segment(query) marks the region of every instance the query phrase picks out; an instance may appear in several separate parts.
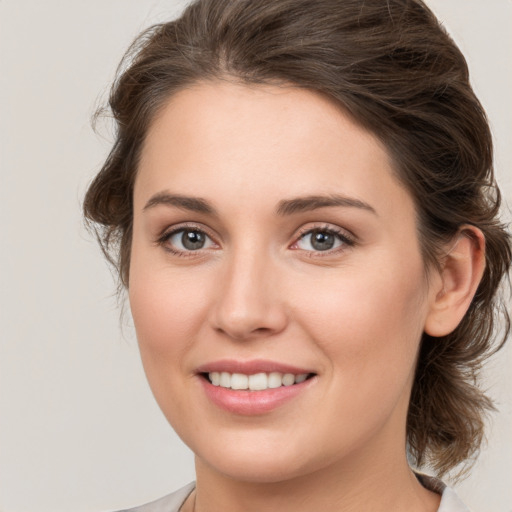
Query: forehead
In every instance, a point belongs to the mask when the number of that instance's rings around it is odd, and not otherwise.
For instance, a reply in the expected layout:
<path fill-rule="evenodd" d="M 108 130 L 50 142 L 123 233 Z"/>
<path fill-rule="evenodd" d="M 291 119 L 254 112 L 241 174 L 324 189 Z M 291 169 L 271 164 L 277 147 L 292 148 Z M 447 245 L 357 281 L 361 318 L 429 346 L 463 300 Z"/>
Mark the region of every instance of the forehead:
<path fill-rule="evenodd" d="M 233 149 L 230 153 L 236 153 L 237 144 L 251 142 L 250 146 L 243 149 L 260 156 L 273 154 L 277 150 L 286 150 L 292 154 L 299 154 L 302 149 L 312 149 L 296 145 L 297 141 L 308 142 L 307 146 L 315 145 L 320 151 L 334 141 L 342 150 L 354 144 L 366 146 L 367 151 L 376 151 L 387 160 L 386 150 L 376 137 L 353 121 L 341 107 L 325 96 L 313 91 L 291 86 L 247 85 L 224 81 L 213 81 L 197 83 L 174 94 L 155 117 L 149 128 L 143 152 L 143 164 L 149 155 L 164 155 L 167 148 L 173 152 L 180 148 L 179 156 L 198 156 L 187 149 L 201 149 L 201 153 L 221 147 Z M 346 151 L 343 157 L 348 158 L 350 152 Z M 180 144 L 187 142 L 185 148 Z"/>
<path fill-rule="evenodd" d="M 236 201 L 250 200 L 259 192 L 264 199 L 277 201 L 285 195 L 340 193 L 379 202 L 384 194 L 409 196 L 397 180 L 386 149 L 376 137 L 355 122 L 336 104 L 324 96 L 308 90 L 286 86 L 251 86 L 219 81 L 200 83 L 174 94 L 151 124 L 142 153 L 135 189 L 136 198 L 171 188 L 173 192 L 191 195 L 206 195 L 212 197 L 230 195 Z"/>

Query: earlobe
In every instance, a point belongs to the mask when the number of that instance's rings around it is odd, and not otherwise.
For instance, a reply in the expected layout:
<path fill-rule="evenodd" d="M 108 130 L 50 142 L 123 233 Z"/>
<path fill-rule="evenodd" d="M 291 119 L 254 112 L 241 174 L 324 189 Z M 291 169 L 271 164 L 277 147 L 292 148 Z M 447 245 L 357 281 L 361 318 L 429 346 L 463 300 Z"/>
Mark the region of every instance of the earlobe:
<path fill-rule="evenodd" d="M 437 288 L 432 290 L 431 302 L 425 324 L 425 332 L 431 336 L 437 337 L 444 336 L 452 332 L 457 327 L 467 311 L 476 292 L 485 268 L 485 239 L 482 233 L 477 227 L 467 225 L 461 228 L 448 250 L 441 263 L 440 278 Z"/>

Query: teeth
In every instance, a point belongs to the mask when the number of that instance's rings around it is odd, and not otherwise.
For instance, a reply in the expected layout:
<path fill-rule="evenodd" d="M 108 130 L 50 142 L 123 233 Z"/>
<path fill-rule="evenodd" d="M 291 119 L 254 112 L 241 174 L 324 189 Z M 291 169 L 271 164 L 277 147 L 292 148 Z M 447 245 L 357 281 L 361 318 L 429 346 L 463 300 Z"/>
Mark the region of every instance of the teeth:
<path fill-rule="evenodd" d="M 282 374 L 277 372 L 273 372 L 268 375 L 268 387 L 271 388 L 277 388 L 282 386 Z"/>
<path fill-rule="evenodd" d="M 255 391 L 278 388 L 282 386 L 289 386 L 303 382 L 307 379 L 308 374 L 300 374 L 296 375 L 289 373 L 283 374 L 279 372 L 264 373 L 260 373 L 249 375 L 239 373 L 217 372 L 210 372 L 208 375 L 210 381 L 213 385 L 236 390 L 246 390 Z"/>
<path fill-rule="evenodd" d="M 285 386 L 289 386 L 294 384 L 295 382 L 295 376 L 292 374 L 284 374 L 282 380 L 283 385 Z"/>
<path fill-rule="evenodd" d="M 295 377 L 295 383 L 299 383 L 303 382 L 307 379 L 308 375 L 309 374 L 300 374 Z"/>
<path fill-rule="evenodd" d="M 225 372 L 221 372 L 220 377 L 220 386 L 223 387 L 231 387 L 231 376 L 229 373 Z"/>
<path fill-rule="evenodd" d="M 250 385 L 250 381 L 248 376 L 243 374 L 236 374 L 236 373 L 231 375 L 231 388 L 233 389 L 242 390 L 247 389 Z"/>
<path fill-rule="evenodd" d="M 249 389 L 253 391 L 260 390 L 264 390 L 268 388 L 268 376 L 264 373 L 257 373 L 259 374 L 250 375 L 248 379 L 249 385 Z"/>

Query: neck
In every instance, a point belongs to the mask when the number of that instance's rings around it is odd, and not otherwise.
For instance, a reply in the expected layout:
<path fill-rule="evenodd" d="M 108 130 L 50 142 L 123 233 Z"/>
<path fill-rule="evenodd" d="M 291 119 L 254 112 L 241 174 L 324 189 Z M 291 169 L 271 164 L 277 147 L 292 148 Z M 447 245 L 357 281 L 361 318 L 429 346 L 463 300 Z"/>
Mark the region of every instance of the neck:
<path fill-rule="evenodd" d="M 369 460 L 349 461 L 342 467 L 325 467 L 315 472 L 282 481 L 270 482 L 246 482 L 218 473 L 199 459 L 196 459 L 197 487 L 194 512 L 259 512 L 263 510 L 270 512 L 309 512 L 313 510 L 344 512 L 387 512 L 391 509 L 395 512 L 435 512 L 439 505 L 440 497 L 422 487 L 408 466 L 404 449 L 403 457 L 392 462 L 381 463 L 369 454 Z"/>

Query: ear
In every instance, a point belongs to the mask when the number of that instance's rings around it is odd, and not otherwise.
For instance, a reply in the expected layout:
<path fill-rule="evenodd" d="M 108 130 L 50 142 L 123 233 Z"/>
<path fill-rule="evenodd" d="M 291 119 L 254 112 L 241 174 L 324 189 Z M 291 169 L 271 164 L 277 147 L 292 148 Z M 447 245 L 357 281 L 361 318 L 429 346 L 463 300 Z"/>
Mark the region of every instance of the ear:
<path fill-rule="evenodd" d="M 473 226 L 465 225 L 460 229 L 453 242 L 449 246 L 446 254 L 441 262 L 440 279 L 434 279 L 431 299 L 424 330 L 428 334 L 435 337 L 444 336 L 451 333 L 459 325 L 470 305 L 482 277 L 485 267 L 485 238 L 481 231 Z"/>

